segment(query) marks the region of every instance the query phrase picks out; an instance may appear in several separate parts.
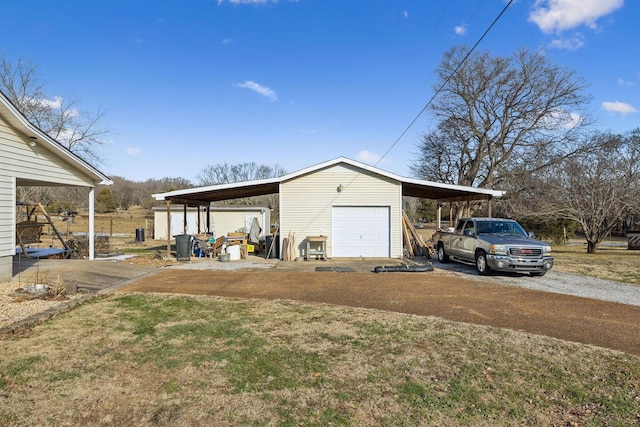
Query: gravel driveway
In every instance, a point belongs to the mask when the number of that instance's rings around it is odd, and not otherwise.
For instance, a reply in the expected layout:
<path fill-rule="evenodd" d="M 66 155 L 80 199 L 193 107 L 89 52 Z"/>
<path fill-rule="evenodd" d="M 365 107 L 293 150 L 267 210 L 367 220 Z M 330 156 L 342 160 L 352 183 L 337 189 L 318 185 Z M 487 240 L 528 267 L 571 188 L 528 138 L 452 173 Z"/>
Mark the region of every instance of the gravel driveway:
<path fill-rule="evenodd" d="M 342 261 L 279 263 L 276 268 L 264 269 L 245 263 L 234 263 L 235 272 L 216 268 L 222 263 L 211 263 L 170 268 L 122 287 L 119 292 L 151 292 L 208 295 L 237 298 L 289 299 L 310 302 L 379 309 L 440 318 L 495 327 L 501 327 L 614 349 L 640 356 L 640 305 L 638 301 L 639 288 L 555 272 L 536 278 L 520 276 L 478 276 L 473 268 L 454 264 L 440 265 L 436 262 L 436 271 L 425 273 L 371 273 L 374 264 L 363 260 Z M 349 266 L 354 272 L 314 272 L 317 266 L 330 267 Z M 386 260 L 387 266 L 394 262 Z"/>

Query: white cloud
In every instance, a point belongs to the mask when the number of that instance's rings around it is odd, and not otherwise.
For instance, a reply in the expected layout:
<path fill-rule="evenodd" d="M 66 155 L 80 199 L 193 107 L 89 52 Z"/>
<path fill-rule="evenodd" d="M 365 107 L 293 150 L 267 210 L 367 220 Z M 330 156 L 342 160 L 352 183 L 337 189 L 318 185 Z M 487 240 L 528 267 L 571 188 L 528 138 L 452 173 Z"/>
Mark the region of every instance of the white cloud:
<path fill-rule="evenodd" d="M 571 50 L 569 51 L 577 50 L 584 45 L 584 39 L 582 35 L 577 33 L 573 37 L 553 40 L 549 45 L 550 48 L 566 50 Z"/>
<path fill-rule="evenodd" d="M 60 109 L 62 105 L 62 98 L 58 96 L 56 96 L 52 99 L 41 99 L 37 101 L 38 103 L 39 104 L 45 107 L 52 109 Z"/>
<path fill-rule="evenodd" d="M 278 99 L 275 91 L 272 90 L 255 82 L 247 80 L 242 83 L 236 84 L 237 87 L 249 89 L 265 97 L 270 99 L 272 101 L 278 101 Z"/>
<path fill-rule="evenodd" d="M 227 0 L 229 3 L 234 4 L 265 4 L 271 2 L 276 3 L 279 1 L 277 0 Z M 225 2 L 223 1 L 225 0 L 218 0 L 217 4 L 219 5 Z"/>
<path fill-rule="evenodd" d="M 454 30 L 457 35 L 464 36 L 467 32 L 467 26 L 463 24 L 455 27 Z"/>
<path fill-rule="evenodd" d="M 618 85 L 622 87 L 635 87 L 637 84 L 637 82 L 626 80 L 622 78 L 618 78 L 617 81 Z"/>
<path fill-rule="evenodd" d="M 318 132 L 318 130 L 314 129 L 299 129 L 298 131 L 303 134 L 317 134 Z"/>
<path fill-rule="evenodd" d="M 625 115 L 631 113 L 636 113 L 637 111 L 632 105 L 622 102 L 617 101 L 613 102 L 602 102 L 602 108 L 610 112 L 621 113 L 619 114 Z"/>
<path fill-rule="evenodd" d="M 379 162 L 382 158 L 379 154 L 371 152 L 367 150 L 362 150 L 355 155 L 355 159 L 360 162 L 372 165 L 374 165 Z"/>
<path fill-rule="evenodd" d="M 580 124 L 583 119 L 578 113 L 566 111 L 560 109 L 556 109 L 544 117 L 540 123 L 544 127 L 549 130 L 554 129 L 571 129 Z"/>
<path fill-rule="evenodd" d="M 529 21 L 534 22 L 543 32 L 548 33 L 560 32 L 585 25 L 592 29 L 597 29 L 596 21 L 600 18 L 609 14 L 623 6 L 625 0 L 536 0 L 529 17 Z"/>
<path fill-rule="evenodd" d="M 135 156 L 139 155 L 142 151 L 141 149 L 132 147 L 127 147 L 126 152 L 127 150 L 127 154 L 131 156 Z"/>
<path fill-rule="evenodd" d="M 52 99 L 46 99 L 31 100 L 35 105 L 39 105 L 43 107 L 47 108 L 51 110 L 62 110 L 64 106 L 63 105 L 63 100 L 60 96 L 56 96 Z M 65 118 L 71 119 L 79 116 L 80 112 L 74 108 L 70 108 L 63 111 L 62 112 Z"/>
<path fill-rule="evenodd" d="M 406 19 L 410 16 L 409 15 L 408 11 L 404 10 L 402 13 L 403 18 Z"/>
<path fill-rule="evenodd" d="M 228 45 L 232 43 L 232 39 L 230 38 L 225 38 L 224 40 L 223 38 L 222 45 Z"/>

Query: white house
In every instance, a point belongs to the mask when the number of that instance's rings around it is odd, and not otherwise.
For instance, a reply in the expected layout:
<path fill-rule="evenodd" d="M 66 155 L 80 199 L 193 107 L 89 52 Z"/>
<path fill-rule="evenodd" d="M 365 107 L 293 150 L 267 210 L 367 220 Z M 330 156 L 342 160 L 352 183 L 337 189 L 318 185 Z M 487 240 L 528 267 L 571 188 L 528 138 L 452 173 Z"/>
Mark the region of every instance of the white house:
<path fill-rule="evenodd" d="M 401 258 L 403 254 L 402 223 L 402 196 L 411 196 L 446 201 L 490 200 L 494 197 L 500 197 L 505 193 L 500 191 L 438 183 L 402 177 L 350 159 L 341 157 L 276 178 L 180 190 L 154 195 L 157 200 L 194 206 L 208 206 L 211 201 L 278 193 L 280 209 L 279 216 L 280 243 L 279 247 L 283 249 L 282 240 L 290 235 L 295 236 L 297 257 L 304 252 L 307 236 L 325 236 L 327 256 L 331 258 L 349 257 Z"/>
<path fill-rule="evenodd" d="M 89 210 L 90 218 L 89 225 L 90 259 L 94 256 L 93 236 L 94 230 L 94 187 L 99 184 L 111 184 L 110 179 L 40 130 L 25 118 L 2 92 L 0 92 L 0 281 L 10 281 L 12 276 L 12 258 L 16 253 L 16 186 L 72 186 L 89 188 Z"/>

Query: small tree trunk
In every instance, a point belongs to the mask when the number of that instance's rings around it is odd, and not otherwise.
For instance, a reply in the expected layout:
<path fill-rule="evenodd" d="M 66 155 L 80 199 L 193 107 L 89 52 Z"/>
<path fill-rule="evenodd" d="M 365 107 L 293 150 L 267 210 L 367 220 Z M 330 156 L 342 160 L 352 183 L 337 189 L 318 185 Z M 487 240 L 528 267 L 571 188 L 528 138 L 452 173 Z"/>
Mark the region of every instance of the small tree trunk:
<path fill-rule="evenodd" d="M 597 243 L 589 241 L 587 243 L 587 253 L 590 254 L 596 254 L 598 249 L 598 247 Z"/>

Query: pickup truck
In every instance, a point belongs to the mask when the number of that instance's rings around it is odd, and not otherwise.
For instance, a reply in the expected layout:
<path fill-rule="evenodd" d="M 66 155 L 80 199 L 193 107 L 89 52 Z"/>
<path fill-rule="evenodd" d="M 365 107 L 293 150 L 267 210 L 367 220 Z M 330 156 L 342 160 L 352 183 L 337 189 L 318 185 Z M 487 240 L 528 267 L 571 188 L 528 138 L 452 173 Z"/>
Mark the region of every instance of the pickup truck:
<path fill-rule="evenodd" d="M 533 234 L 526 233 L 519 223 L 514 220 L 497 218 L 464 218 L 459 220 L 453 231 L 436 231 L 431 239 L 436 250 L 439 262 L 444 263 L 453 260 L 468 264 L 475 264 L 478 274 L 487 275 L 492 271 L 528 273 L 532 276 L 542 276 L 552 268 L 554 260 L 551 256 L 551 246 L 533 238 Z"/>

